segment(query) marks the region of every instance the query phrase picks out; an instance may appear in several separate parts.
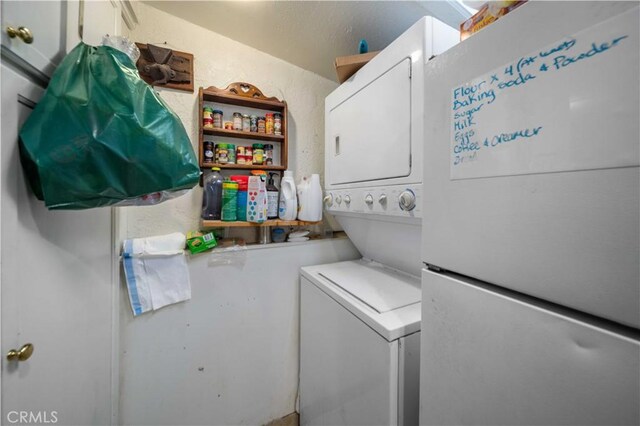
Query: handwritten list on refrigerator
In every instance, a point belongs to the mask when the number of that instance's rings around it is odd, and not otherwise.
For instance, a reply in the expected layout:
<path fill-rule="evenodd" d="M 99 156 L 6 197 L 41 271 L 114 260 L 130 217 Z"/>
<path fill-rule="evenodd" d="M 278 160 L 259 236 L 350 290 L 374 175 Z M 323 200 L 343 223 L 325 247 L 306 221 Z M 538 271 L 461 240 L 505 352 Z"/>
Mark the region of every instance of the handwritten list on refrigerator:
<path fill-rule="evenodd" d="M 594 141 L 608 135 L 612 139 L 638 137 L 638 53 L 637 8 L 616 17 L 527 54 L 472 80 L 454 87 L 451 93 L 451 179 L 463 179 L 632 166 L 637 159 L 624 158 L 612 149 L 601 149 L 609 143 L 615 147 L 616 142 Z"/>

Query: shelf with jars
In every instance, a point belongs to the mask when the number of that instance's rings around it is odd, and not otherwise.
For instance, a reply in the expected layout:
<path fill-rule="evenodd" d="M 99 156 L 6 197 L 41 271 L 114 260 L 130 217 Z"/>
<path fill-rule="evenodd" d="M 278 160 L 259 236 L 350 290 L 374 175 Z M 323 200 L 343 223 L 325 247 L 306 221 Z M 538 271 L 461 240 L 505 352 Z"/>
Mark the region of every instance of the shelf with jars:
<path fill-rule="evenodd" d="M 242 82 L 236 82 L 223 89 L 212 87 L 199 89 L 199 164 L 201 168 L 219 167 L 223 169 L 249 170 L 254 169 L 280 172 L 287 169 L 288 158 L 287 103 L 274 97 L 266 97 L 256 86 Z M 274 142 L 272 144 L 255 143 L 254 141 Z"/>

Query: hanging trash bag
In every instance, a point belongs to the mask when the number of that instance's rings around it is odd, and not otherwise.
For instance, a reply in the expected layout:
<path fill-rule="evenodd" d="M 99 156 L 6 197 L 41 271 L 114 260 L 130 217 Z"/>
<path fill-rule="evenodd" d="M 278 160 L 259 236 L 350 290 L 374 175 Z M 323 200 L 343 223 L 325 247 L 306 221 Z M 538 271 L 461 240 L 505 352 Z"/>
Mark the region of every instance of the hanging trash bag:
<path fill-rule="evenodd" d="M 34 193 L 50 209 L 82 209 L 107 206 L 153 204 L 183 193 L 197 184 L 200 172 L 195 153 L 182 123 L 148 84 L 140 78 L 134 63 L 125 53 L 108 46 L 95 47 L 80 43 L 64 59 L 55 72 L 44 95 L 20 131 L 20 155 L 22 164 Z"/>

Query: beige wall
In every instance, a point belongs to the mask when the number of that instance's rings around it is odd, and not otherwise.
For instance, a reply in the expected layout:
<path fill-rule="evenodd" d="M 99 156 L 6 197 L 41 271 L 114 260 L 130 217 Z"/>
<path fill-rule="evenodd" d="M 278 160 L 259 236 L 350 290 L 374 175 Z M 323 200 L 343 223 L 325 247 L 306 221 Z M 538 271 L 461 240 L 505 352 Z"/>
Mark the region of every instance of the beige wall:
<path fill-rule="evenodd" d="M 145 43 L 160 44 L 166 41 L 169 48 L 188 52 L 194 54 L 195 93 L 164 89 L 157 89 L 161 96 L 180 117 L 191 139 L 194 149 L 198 151 L 198 115 L 197 88 L 212 86 L 223 88 L 236 80 L 252 83 L 262 90 L 266 96 L 273 96 L 287 101 L 289 109 L 289 169 L 293 170 L 296 182 L 304 175 L 324 172 L 324 98 L 337 87 L 336 83 L 274 57 L 168 14 L 138 1 L 136 7 L 139 24 L 130 34 L 132 40 Z M 198 229 L 202 195 L 201 187 L 196 187 L 186 195 L 156 206 L 124 208 L 122 225 L 126 227 L 124 232 L 127 237 L 138 237 L 164 234 L 179 231 L 185 233 L 190 230 Z"/>

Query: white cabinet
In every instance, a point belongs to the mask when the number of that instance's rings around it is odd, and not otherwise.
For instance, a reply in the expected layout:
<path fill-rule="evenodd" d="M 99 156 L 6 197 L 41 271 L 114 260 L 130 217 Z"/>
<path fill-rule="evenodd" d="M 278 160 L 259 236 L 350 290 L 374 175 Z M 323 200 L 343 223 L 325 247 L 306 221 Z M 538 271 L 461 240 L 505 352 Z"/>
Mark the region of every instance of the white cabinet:
<path fill-rule="evenodd" d="M 59 1 L 2 1 L 0 5 L 2 18 L 2 39 L 3 55 L 11 55 L 26 62 L 25 66 L 30 67 L 49 77 L 66 53 L 67 3 Z M 24 28 L 29 30 L 33 37 L 33 41 L 28 43 L 18 36 L 11 38 L 7 31 L 8 26 L 15 29 Z"/>
<path fill-rule="evenodd" d="M 0 281 L 2 288 L 2 418 L 6 420 L 12 411 L 46 412 L 49 419 L 55 414 L 60 424 L 109 424 L 111 413 L 112 293 L 116 287 L 112 285 L 111 230 L 111 209 L 96 209 L 84 211 L 48 211 L 42 202 L 36 199 L 28 185 L 19 161 L 18 132 L 43 90 L 8 67 L 2 66 L 2 142 L 0 170 L 1 194 L 1 260 Z M 34 351 L 30 358 L 23 361 L 8 361 L 5 355 L 11 349 L 20 349 L 25 343 L 33 343 Z"/>
<path fill-rule="evenodd" d="M 1 360 L 2 368 L 0 393 L 3 424 L 20 422 L 21 412 L 27 412 L 29 422 L 89 425 L 111 424 L 117 416 L 118 371 L 114 369 L 113 329 L 116 323 L 114 303 L 117 299 L 117 280 L 112 232 L 112 210 L 107 208 L 82 211 L 48 211 L 42 202 L 36 199 L 26 181 L 19 159 L 18 136 L 21 127 L 44 92 L 40 86 L 45 85 L 64 55 L 80 41 L 78 30 L 80 3 L 55 1 L 28 2 L 2 1 L 2 39 L 1 98 L 2 104 L 0 166 L 0 214 Z M 117 35 L 122 28 L 122 1 L 85 1 L 84 6 L 85 42 L 98 45 L 103 34 Z M 7 352 L 21 349 L 27 343 L 34 344 L 30 358 L 19 361 L 6 359 Z M 5 29 L 27 27 L 33 36 L 32 44 L 18 37 L 10 38 Z M 130 24 L 136 17 L 129 16 Z"/>

